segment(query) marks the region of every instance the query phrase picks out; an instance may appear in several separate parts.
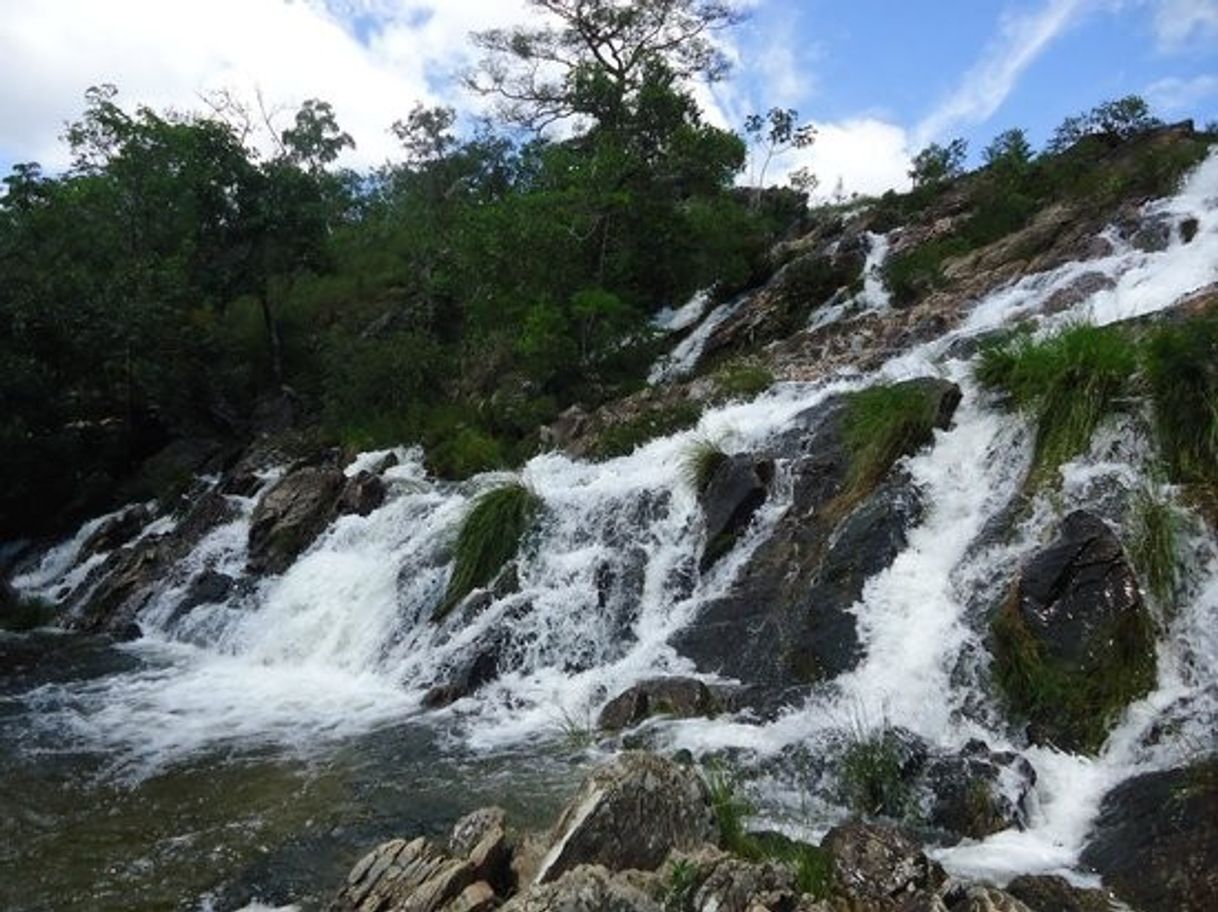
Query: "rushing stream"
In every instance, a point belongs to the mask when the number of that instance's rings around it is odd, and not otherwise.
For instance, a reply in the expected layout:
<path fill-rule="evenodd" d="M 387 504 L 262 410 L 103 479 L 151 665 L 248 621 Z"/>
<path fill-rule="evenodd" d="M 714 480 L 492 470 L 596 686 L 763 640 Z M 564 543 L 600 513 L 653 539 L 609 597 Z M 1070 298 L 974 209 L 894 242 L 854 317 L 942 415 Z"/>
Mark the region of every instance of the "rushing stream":
<path fill-rule="evenodd" d="M 493 601 L 472 619 L 427 620 L 448 581 L 450 539 L 474 497 L 503 476 L 450 485 L 427 478 L 418 451 L 399 450 L 386 504 L 366 517 L 343 516 L 283 576 L 248 580 L 223 602 L 178 612 L 189 579 L 205 568 L 242 575 L 252 498 L 234 498 L 241 516 L 213 530 L 142 611 L 143 639 L 121 646 L 65 633 L 0 634 L 0 721 L 1 907 L 31 909 L 233 909 L 255 900 L 316 906 L 363 848 L 390 835 L 437 831 L 477 804 L 500 803 L 524 823 L 543 821 L 593 755 L 569 744 L 607 700 L 633 682 L 659 673 L 695 671 L 668 641 L 726 588 L 788 504 L 777 489 L 731 554 L 700 575 L 701 513 L 682 476 L 682 458 L 694 437 L 721 439 L 727 451 L 755 451 L 810 407 L 839 391 L 930 374 L 956 381 L 965 394 L 952 426 L 906 465 L 929 507 L 894 563 L 869 581 L 855 610 L 865 654 L 860 665 L 769 722 L 732 718 L 648 723 L 651 738 L 673 748 L 727 752 L 747 770 L 764 818 L 795 831 L 821 833 L 844 812 L 807 781 L 796 757 L 857 727 L 892 721 L 940 747 L 955 749 L 972 737 L 1025 754 L 1039 774 L 1028 828 L 938 851 L 948 869 L 999 878 L 1023 871 L 1070 871 L 1105 790 L 1134 772 L 1163 767 L 1214 744 L 1218 701 L 1218 558 L 1211 538 L 1193 536 L 1187 596 L 1162 626 L 1158 687 L 1128 710 L 1097 759 L 1026 747 L 992 701 L 984 639 L 988 614 L 1024 558 L 1044 543 L 1065 511 L 1138 488 L 1151 449 L 1135 417 L 1115 419 L 1100 431 L 1087 455 L 1064 467 L 1060 491 L 1036 498 L 1011 540 L 988 541 L 986 525 L 1010 505 L 1031 459 L 1031 429 L 976 388 L 962 342 L 1025 318 L 1040 319 L 1040 332 L 1074 321 L 1111 322 L 1162 310 L 1218 278 L 1218 157 L 1211 157 L 1175 198 L 1151 205 L 1146 214 L 1172 226 L 1167 248 L 1145 253 L 1110 233 L 1111 254 L 1018 280 L 977 302 L 962 325 L 941 338 L 899 354 L 872 375 L 844 375 L 819 384 L 780 384 L 756 400 L 710 409 L 695 430 L 652 441 L 628 456 L 593 465 L 554 453 L 534 457 L 521 473 L 546 506 L 521 560 L 518 592 Z M 422 710 L 422 695 L 475 641 L 493 632 L 505 637 L 506 674 L 441 712 Z M 656 383 L 690 372 L 709 334 L 743 304 L 742 298 L 709 310 L 699 298 L 671 321 L 679 329 L 701 321 L 652 373 Z M 85 578 L 94 563 L 75 561 L 89 527 L 14 582 L 28 593 L 51 595 Z M 1039 312 L 1048 298 L 1090 272 L 1107 276 L 1110 286 L 1049 317 Z M 873 235 L 860 307 L 888 309 L 878 270 L 889 242 Z M 1186 242 L 1179 225 L 1196 218 L 1196 235 Z"/>

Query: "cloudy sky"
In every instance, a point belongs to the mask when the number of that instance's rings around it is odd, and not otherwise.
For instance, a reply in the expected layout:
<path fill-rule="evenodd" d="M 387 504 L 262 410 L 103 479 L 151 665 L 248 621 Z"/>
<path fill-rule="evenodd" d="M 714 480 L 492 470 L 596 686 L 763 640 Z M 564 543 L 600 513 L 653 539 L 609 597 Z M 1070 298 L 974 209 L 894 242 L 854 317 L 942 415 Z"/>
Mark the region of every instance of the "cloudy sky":
<path fill-rule="evenodd" d="M 904 182 L 909 155 L 927 142 L 964 136 L 976 151 L 1005 127 L 1024 126 L 1038 146 L 1062 118 L 1108 98 L 1135 92 L 1146 96 L 1165 120 L 1195 115 L 1202 121 L 1218 118 L 1218 0 L 740 0 L 752 10 L 748 21 L 725 37 L 737 62 L 732 78 L 701 93 L 709 118 L 737 128 L 747 113 L 777 105 L 794 107 L 819 126 L 819 138 L 804 162 L 787 161 L 785 167 L 810 163 L 826 189 L 842 180 L 847 190 L 873 193 Z M 107 81 L 120 86 L 120 100 L 163 108 L 199 108 L 201 94 L 224 88 L 251 100 L 259 93 L 269 109 L 291 110 L 307 97 L 327 98 L 359 146 L 344 163 L 355 166 L 376 165 L 396 156 L 388 125 L 421 100 L 472 111 L 474 102 L 463 95 L 454 76 L 468 63 L 468 31 L 528 19 L 528 0 L 0 0 L 0 171 L 19 161 L 37 160 L 49 168 L 62 167 L 67 155 L 58 137 L 65 122 L 79 114 L 84 88 Z"/>

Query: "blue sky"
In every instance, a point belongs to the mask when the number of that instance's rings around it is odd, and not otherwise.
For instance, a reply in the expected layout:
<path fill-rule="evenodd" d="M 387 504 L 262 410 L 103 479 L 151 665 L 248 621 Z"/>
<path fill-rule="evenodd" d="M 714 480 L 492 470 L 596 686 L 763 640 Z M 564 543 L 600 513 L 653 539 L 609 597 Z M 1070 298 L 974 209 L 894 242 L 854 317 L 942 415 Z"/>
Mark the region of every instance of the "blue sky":
<path fill-rule="evenodd" d="M 1108 98 L 1136 92 L 1148 96 L 1164 119 L 1218 120 L 1218 0 L 741 0 L 752 9 L 748 21 L 724 38 L 739 62 L 730 81 L 699 92 L 710 118 L 737 127 L 745 114 L 774 105 L 794 107 L 820 128 L 817 145 L 772 171 L 810 164 L 830 189 L 840 177 L 848 190 L 875 192 L 903 182 L 909 156 L 928 141 L 964 136 L 976 155 L 991 137 L 1009 126 L 1023 126 L 1038 146 L 1062 118 Z M 5 173 L 14 161 L 38 160 L 53 169 L 67 158 L 57 138 L 64 122 L 79 113 L 82 90 L 94 82 L 116 82 L 128 102 L 180 108 L 200 107 L 200 94 L 224 88 L 252 101 L 260 94 L 271 121 L 282 122 L 305 97 L 326 97 L 359 145 L 347 163 L 367 167 L 395 157 L 388 125 L 418 101 L 473 107 L 452 78 L 468 61 L 468 30 L 529 20 L 528 0 L 38 0 L 0 0 L 0 167 Z"/>

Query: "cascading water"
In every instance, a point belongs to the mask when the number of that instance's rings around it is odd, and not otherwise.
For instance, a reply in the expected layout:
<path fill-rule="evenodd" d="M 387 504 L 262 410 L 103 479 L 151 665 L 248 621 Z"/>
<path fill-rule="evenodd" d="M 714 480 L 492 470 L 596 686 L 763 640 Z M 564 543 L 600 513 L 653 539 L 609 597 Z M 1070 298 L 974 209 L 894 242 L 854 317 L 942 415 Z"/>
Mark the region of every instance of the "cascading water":
<path fill-rule="evenodd" d="M 668 641 L 697 619 L 701 606 L 726 590 L 789 504 L 781 483 L 727 556 L 704 575 L 697 568 L 703 533 L 697 500 L 682 479 L 682 460 L 695 438 L 720 439 L 726 451 L 755 452 L 782 432 L 794 417 L 843 390 L 931 374 L 954 380 L 965 394 L 953 425 L 905 466 L 928 507 L 894 563 L 869 581 L 855 609 L 864 656 L 858 666 L 768 723 L 726 718 L 655 724 L 658 738 L 697 751 L 732 749 L 741 763 L 765 764 L 795 746 L 817 745 L 859 719 L 892 719 L 938 748 L 953 749 L 974 736 L 1029 757 L 1039 777 L 1028 827 L 939 852 L 949 869 L 999 877 L 1022 871 L 1070 870 L 1105 790 L 1135 772 L 1162 767 L 1215 740 L 1207 720 L 1218 714 L 1218 550 L 1202 535 L 1193 542 L 1195 573 L 1186 599 L 1160 636 L 1158 686 L 1130 709 L 1094 760 L 1023 745 L 987 697 L 986 613 L 1023 558 L 1043 543 L 1061 509 L 1086 504 L 1096 490 L 1136 486 L 1149 445 L 1129 427 L 1106 427 L 1085 455 L 1064 468 L 1059 504 L 1037 499 L 1010 541 L 987 545 L 983 530 L 1015 497 L 1032 455 L 1027 421 L 998 407 L 973 382 L 963 342 L 1024 318 L 1038 318 L 1042 332 L 1079 319 L 1106 323 L 1163 310 L 1218 279 L 1218 160 L 1207 159 L 1177 197 L 1148 206 L 1145 215 L 1172 225 L 1166 249 L 1145 253 L 1108 234 L 1110 254 L 1018 280 L 978 301 L 957 329 L 892 358 L 876 372 L 807 384 L 780 384 L 757 400 L 710 409 L 696 429 L 652 441 L 628 456 L 593 465 L 550 452 L 530 460 L 520 475 L 544 503 L 539 524 L 523 546 L 515 593 L 485 599 L 481 612 L 432 624 L 428 617 L 447 585 L 454 532 L 477 494 L 503 479 L 489 474 L 462 485 L 427 478 L 418 451 L 398 451 L 385 504 L 369 515 L 341 517 L 283 576 L 247 581 L 221 602 L 178 611 L 189 581 L 205 569 L 242 574 L 253 498 L 230 498 L 240 509 L 237 518 L 213 530 L 160 588 L 139 616 L 145 639 L 123 647 L 139 664 L 82 681 L 53 681 L 6 699 L 26 710 L 37 750 L 99 749 L 112 759 L 111 768 L 137 781 L 205 754 L 287 748 L 324 757 L 326 746 L 409 719 L 464 749 L 491 753 L 543 741 L 636 681 L 663 673 L 695 673 Z M 493 643 L 501 662 L 498 679 L 443 711 L 424 711 L 423 694 L 485 644 Z M 95 521 L 15 583 L 28 592 L 50 594 L 83 580 L 99 559 L 75 560 Z M 762 797 L 766 814 L 780 823 L 821 831 L 842 812 L 825 801 L 811 817 L 792 800 L 791 777 L 769 766 Z M 711 333 L 746 302 L 740 298 L 713 309 L 651 374 L 658 384 L 691 371 Z M 887 240 L 873 235 L 862 297 L 872 309 L 888 306 L 879 277 Z M 1088 274 L 1099 275 L 1095 290 L 1054 314 L 1041 313 L 1047 300 Z M 1175 713 L 1177 734 L 1151 742 L 1141 736 L 1158 720 Z M 702 301 L 679 319 L 689 326 L 706 305 Z M 1179 228 L 1187 218 L 1197 222 L 1187 242 Z"/>

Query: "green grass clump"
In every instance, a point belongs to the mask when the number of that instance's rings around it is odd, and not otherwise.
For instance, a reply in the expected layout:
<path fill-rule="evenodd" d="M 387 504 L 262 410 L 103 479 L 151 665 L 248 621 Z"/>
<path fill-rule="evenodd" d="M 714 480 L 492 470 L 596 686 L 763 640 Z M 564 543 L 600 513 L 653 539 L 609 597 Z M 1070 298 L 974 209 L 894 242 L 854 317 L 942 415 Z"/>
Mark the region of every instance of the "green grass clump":
<path fill-rule="evenodd" d="M 1161 609 L 1169 609 L 1180 577 L 1180 548 L 1181 520 L 1171 501 L 1148 489 L 1138 493 L 1134 500 L 1132 521 L 1130 525 L 1130 554 L 1149 595 Z"/>
<path fill-rule="evenodd" d="M 433 615 L 433 620 L 441 620 L 470 592 L 491 582 L 507 562 L 514 557 L 541 504 L 539 497 L 523 484 L 513 483 L 496 488 L 481 495 L 463 522 L 456 544 L 455 566 L 444 599 Z"/>
<path fill-rule="evenodd" d="M 0 600 L 0 630 L 18 633 L 24 633 L 49 624 L 53 621 L 56 611 L 55 607 L 51 602 L 35 597 L 14 595 Z"/>
<path fill-rule="evenodd" d="M 602 431 L 592 449 L 593 457 L 603 459 L 626 455 L 641 445 L 655 438 L 672 434 L 695 425 L 701 416 L 702 408 L 695 403 L 685 399 L 674 403 L 653 406 L 632 419 L 611 426 Z"/>
<path fill-rule="evenodd" d="M 1144 371 L 1152 404 L 1155 427 L 1160 449 L 1172 481 L 1185 484 L 1218 485 L 1218 318 L 1210 317 L 1179 326 L 1171 325 L 1158 328 L 1149 335 L 1144 346 Z"/>
<path fill-rule="evenodd" d="M 854 813 L 864 816 L 883 816 L 898 819 L 906 817 L 912 801 L 912 791 L 903 774 L 902 747 L 896 734 L 885 726 L 871 731 L 855 731 L 841 759 L 839 777 L 843 800 Z"/>
<path fill-rule="evenodd" d="M 864 495 L 878 484 L 896 461 L 930 439 L 938 415 L 939 399 L 930 387 L 916 383 L 903 383 L 894 385 L 870 387 L 850 395 L 845 416 L 844 439 L 852 460 L 848 488 L 859 495 Z"/>
<path fill-rule="evenodd" d="M 1146 611 L 1124 611 L 1108 629 L 1097 631 L 1086 662 L 1070 665 L 1050 658 L 1022 620 L 1017 590 L 1006 602 L 992 621 L 995 680 L 1011 707 L 1035 726 L 1038 743 L 1050 742 L 1063 749 L 1094 753 L 1101 747 L 1114 720 L 1129 703 L 1147 694 L 1155 683 L 1156 667 L 1153 626 Z"/>
<path fill-rule="evenodd" d="M 671 862 L 664 892 L 663 907 L 667 912 L 685 912 L 690 908 L 700 877 L 697 865 L 687 859 L 676 859 Z"/>
<path fill-rule="evenodd" d="M 751 399 L 764 391 L 774 384 L 774 375 L 765 365 L 754 359 L 738 358 L 725 363 L 713 376 L 718 396 L 723 399 Z"/>
<path fill-rule="evenodd" d="M 981 353 L 975 375 L 984 386 L 1006 392 L 1018 408 L 1031 414 L 1037 425 L 1031 481 L 1040 482 L 1065 462 L 1085 451 L 1101 421 L 1117 409 L 1120 399 L 1129 393 L 1138 364 L 1137 346 L 1119 329 L 1079 324 L 1045 340 L 1033 340 L 1025 335 L 986 347 Z"/>
<path fill-rule="evenodd" d="M 966 254 L 973 247 L 967 239 L 956 235 L 929 241 L 906 252 L 890 257 L 883 266 L 883 278 L 895 304 L 899 306 L 910 305 L 929 292 L 944 285 L 946 280 L 943 270 L 944 264 L 948 259 Z"/>
<path fill-rule="evenodd" d="M 705 437 L 697 437 L 688 445 L 682 454 L 680 470 L 682 479 L 696 494 L 704 493 L 716 471 L 727 461 L 728 456 L 717 440 Z"/>

